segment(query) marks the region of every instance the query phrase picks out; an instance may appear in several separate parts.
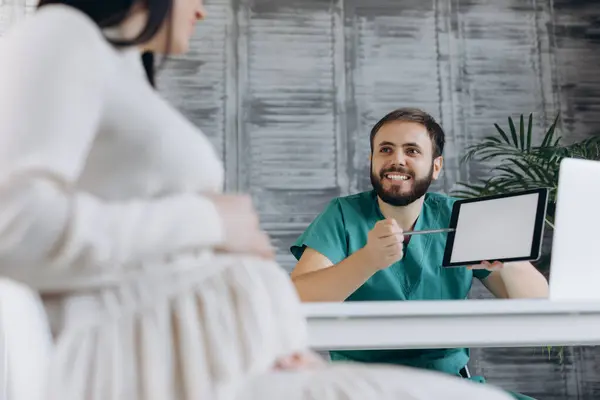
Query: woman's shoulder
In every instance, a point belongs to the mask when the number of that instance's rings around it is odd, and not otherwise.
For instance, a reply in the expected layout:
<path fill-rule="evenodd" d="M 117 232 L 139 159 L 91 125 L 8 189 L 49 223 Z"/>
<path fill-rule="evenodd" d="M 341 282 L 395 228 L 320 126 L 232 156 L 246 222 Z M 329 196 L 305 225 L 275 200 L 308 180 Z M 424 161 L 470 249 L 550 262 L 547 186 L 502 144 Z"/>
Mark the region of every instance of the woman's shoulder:
<path fill-rule="evenodd" d="M 41 8 L 14 26 L 3 39 L 8 46 L 20 52 L 30 50 L 34 51 L 40 56 L 59 58 L 71 55 L 80 59 L 96 55 L 105 56 L 111 47 L 104 37 L 100 28 L 84 13 L 72 7 L 60 4 L 52 4 Z"/>

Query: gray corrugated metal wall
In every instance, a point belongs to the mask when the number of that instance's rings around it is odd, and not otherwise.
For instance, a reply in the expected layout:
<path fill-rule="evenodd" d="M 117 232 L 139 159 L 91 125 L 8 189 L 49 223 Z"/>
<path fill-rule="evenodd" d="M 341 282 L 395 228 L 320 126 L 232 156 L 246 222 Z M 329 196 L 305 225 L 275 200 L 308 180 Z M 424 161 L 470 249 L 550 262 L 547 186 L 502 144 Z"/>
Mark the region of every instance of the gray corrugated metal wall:
<path fill-rule="evenodd" d="M 456 182 L 474 178 L 485 172 L 483 166 L 458 164 L 462 148 L 492 131 L 493 122 L 505 123 L 507 116 L 535 112 L 539 130 L 561 110 L 564 133 L 570 141 L 600 133 L 600 1 L 589 0 L 208 0 L 209 19 L 200 25 L 189 54 L 168 64 L 160 77 L 161 92 L 211 137 L 226 163 L 228 190 L 252 192 L 259 207 L 265 228 L 269 230 L 280 250 L 279 261 L 289 269 L 294 263 L 286 248 L 332 197 L 368 189 L 368 132 L 372 124 L 387 111 L 400 106 L 420 106 L 440 119 L 448 135 L 444 176 L 434 190 L 450 191 Z M 545 400 L 572 399 L 591 400 L 600 398 L 600 353 L 594 348 L 566 348 L 563 362 L 539 349 L 474 349 L 472 367 L 492 382 Z M 17 12 L 24 0 L 0 0 L 0 35 Z M 474 298 L 486 295 L 479 285 L 473 289 Z"/>
<path fill-rule="evenodd" d="M 214 139 L 227 164 L 228 189 L 252 192 L 260 209 L 264 223 L 280 250 L 279 261 L 290 269 L 294 263 L 286 248 L 332 197 L 370 188 L 368 177 L 368 133 L 372 124 L 387 111 L 400 106 L 419 106 L 439 118 L 449 135 L 444 176 L 434 190 L 450 191 L 457 181 L 471 179 L 485 173 L 484 166 L 458 164 L 463 147 L 492 132 L 494 121 L 506 125 L 506 117 L 534 111 L 539 132 L 561 110 L 565 137 L 575 141 L 600 131 L 600 3 L 596 1 L 548 0 L 258 0 L 208 0 L 209 18 L 198 30 L 192 54 L 169 64 L 161 79 L 162 91 Z M 485 374 L 490 381 L 544 400 L 600 399 L 600 353 L 593 348 L 566 348 L 563 361 L 541 348 L 518 349 L 473 349 L 474 372 Z M 479 285 L 473 291 L 474 298 L 486 295 Z"/>
<path fill-rule="evenodd" d="M 347 0 L 213 0 L 208 2 L 209 19 L 200 25 L 190 54 L 169 63 L 160 80 L 161 91 L 210 135 L 226 161 L 228 189 L 250 191 L 259 203 L 264 223 L 282 250 L 297 236 L 331 197 L 369 188 L 368 167 L 368 132 L 372 124 L 391 108 L 408 105 L 422 107 L 440 119 L 447 132 L 448 142 L 443 178 L 433 189 L 449 192 L 457 182 L 472 179 L 488 171 L 483 165 L 459 165 L 462 148 L 493 131 L 493 122 L 506 123 L 506 117 L 534 111 L 539 134 L 559 110 L 563 113 L 567 137 L 578 140 L 600 130 L 600 79 L 594 71 L 600 60 L 598 32 L 599 5 L 584 1 L 532 0 L 371 0 L 367 1 Z M 292 257 L 283 250 L 278 258 L 289 269 L 293 264 Z"/>

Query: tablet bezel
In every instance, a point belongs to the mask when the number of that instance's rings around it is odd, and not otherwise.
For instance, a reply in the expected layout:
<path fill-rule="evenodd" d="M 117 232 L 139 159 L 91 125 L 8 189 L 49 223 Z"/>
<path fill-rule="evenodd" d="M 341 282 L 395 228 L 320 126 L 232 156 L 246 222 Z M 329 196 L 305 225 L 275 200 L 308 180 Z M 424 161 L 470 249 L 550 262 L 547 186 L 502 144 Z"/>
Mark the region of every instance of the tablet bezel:
<path fill-rule="evenodd" d="M 504 262 L 527 261 L 536 261 L 540 259 L 541 255 L 548 199 L 548 188 L 536 188 L 517 192 L 473 198 L 456 200 L 453 207 L 449 228 L 456 229 L 461 205 L 469 203 L 476 202 L 534 194 L 538 194 L 538 200 L 532 245 L 530 255 L 522 257 L 505 258 L 497 260 L 477 260 L 454 262 L 450 262 L 454 243 L 455 231 L 448 233 L 443 259 L 442 266 L 447 268 L 454 267 L 461 267 L 480 264 L 483 261 L 487 261 L 492 262 L 497 261 Z"/>

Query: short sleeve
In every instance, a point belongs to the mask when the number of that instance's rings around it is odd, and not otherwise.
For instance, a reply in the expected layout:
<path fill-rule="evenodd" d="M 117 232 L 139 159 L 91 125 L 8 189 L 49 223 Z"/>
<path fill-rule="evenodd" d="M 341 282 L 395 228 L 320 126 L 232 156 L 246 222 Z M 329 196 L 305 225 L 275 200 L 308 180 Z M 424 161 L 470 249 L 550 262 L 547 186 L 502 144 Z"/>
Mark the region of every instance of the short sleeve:
<path fill-rule="evenodd" d="M 343 216 L 341 205 L 338 199 L 333 199 L 326 208 L 309 226 L 306 230 L 296 241 L 290 249 L 295 258 L 299 260 L 307 246 L 326 256 L 334 265 L 345 259 L 348 255 L 348 243 Z"/>
<path fill-rule="evenodd" d="M 478 279 L 481 280 L 483 280 L 487 278 L 491 273 L 491 271 L 484 269 L 475 269 L 477 270 L 473 270 L 473 276 Z"/>

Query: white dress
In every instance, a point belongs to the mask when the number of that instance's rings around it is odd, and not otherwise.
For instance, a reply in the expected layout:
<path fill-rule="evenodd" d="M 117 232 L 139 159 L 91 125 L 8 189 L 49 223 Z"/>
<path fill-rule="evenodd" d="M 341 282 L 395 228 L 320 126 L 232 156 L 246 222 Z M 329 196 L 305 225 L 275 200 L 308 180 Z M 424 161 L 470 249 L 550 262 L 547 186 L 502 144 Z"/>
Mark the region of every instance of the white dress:
<path fill-rule="evenodd" d="M 454 378 L 402 368 L 346 366 L 294 373 L 270 372 L 275 358 L 307 349 L 306 327 L 293 286 L 285 272 L 275 264 L 250 257 L 215 253 L 212 249 L 224 240 L 221 222 L 213 203 L 203 195 L 222 191 L 224 168 L 206 137 L 156 93 L 147 82 L 137 49 L 118 51 L 108 44 L 95 24 L 83 14 L 64 5 L 47 6 L 14 28 L 0 43 L 0 274 L 23 282 L 41 293 L 53 325 L 56 347 L 49 376 L 48 399 L 67 400 L 318 399 L 506 399 L 502 393 Z"/>

